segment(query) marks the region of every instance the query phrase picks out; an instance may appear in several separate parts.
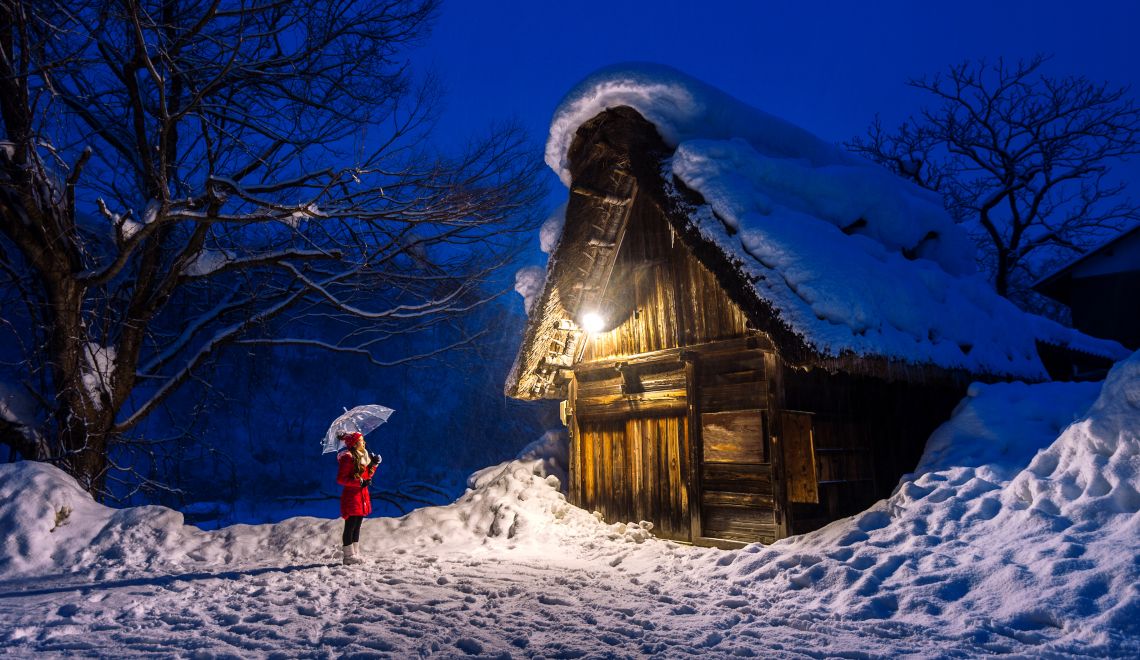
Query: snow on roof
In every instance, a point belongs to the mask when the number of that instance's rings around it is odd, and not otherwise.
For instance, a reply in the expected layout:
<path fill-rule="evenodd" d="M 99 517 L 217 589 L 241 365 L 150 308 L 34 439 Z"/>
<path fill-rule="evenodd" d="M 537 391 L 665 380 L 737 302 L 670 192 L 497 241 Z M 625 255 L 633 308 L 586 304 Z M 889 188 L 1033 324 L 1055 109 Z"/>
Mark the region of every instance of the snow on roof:
<path fill-rule="evenodd" d="M 702 195 L 706 203 L 689 217 L 703 238 L 740 263 L 757 297 L 771 303 L 783 321 L 821 354 L 837 356 L 847 351 L 976 372 L 1036 379 L 1048 377 L 1037 353 L 1036 339 L 1066 346 L 1079 341 L 1083 351 L 1118 359 L 1128 354 L 1117 343 L 1089 338 L 1029 316 L 998 295 L 976 271 L 975 251 L 966 233 L 953 223 L 936 196 L 783 120 L 753 108 L 672 68 L 634 63 L 603 69 L 576 86 L 555 111 L 546 148 L 546 163 L 569 185 L 568 151 L 578 127 L 610 107 L 629 106 L 653 123 L 667 144 L 675 150 L 668 165 L 671 175 Z"/>
<path fill-rule="evenodd" d="M 1069 273 L 1084 262 L 1097 256 L 1102 252 L 1135 235 L 1140 236 L 1140 224 L 1116 235 L 1085 251 L 1075 256 L 1067 262 L 1053 270 L 1048 274 L 1040 278 L 1030 287 L 1036 290 L 1040 290 Z"/>

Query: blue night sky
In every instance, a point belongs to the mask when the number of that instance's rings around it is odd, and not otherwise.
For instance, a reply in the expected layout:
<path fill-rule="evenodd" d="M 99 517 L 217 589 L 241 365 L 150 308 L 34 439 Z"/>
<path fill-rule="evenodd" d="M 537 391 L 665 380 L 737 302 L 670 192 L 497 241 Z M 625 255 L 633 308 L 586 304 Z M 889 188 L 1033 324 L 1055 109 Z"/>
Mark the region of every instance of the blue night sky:
<path fill-rule="evenodd" d="M 889 128 L 917 110 L 924 97 L 903 84 L 909 78 L 937 72 L 968 58 L 1025 58 L 1041 52 L 1056 55 L 1048 70 L 1052 75 L 1077 74 L 1140 90 L 1140 2 L 899 2 L 749 2 L 657 0 L 653 2 L 550 2 L 510 0 L 481 2 L 453 0 L 445 3 L 431 38 L 417 54 L 416 65 L 435 68 L 448 90 L 448 106 L 440 129 L 444 142 L 474 133 L 497 119 L 516 118 L 526 126 L 540 151 L 551 115 L 562 96 L 579 80 L 600 67 L 624 61 L 649 61 L 671 65 L 762 109 L 797 124 L 830 141 L 839 142 L 862 133 L 877 112 Z M 1140 162 L 1116 170 L 1140 194 Z M 551 173 L 552 206 L 565 195 Z"/>

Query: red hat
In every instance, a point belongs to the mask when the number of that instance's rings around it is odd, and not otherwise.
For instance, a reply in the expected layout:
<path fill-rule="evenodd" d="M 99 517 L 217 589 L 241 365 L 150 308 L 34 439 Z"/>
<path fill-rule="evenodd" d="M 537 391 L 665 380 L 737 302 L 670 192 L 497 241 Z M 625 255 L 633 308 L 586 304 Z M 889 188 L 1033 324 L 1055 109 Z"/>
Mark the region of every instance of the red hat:
<path fill-rule="evenodd" d="M 351 433 L 344 433 L 339 436 L 340 440 L 350 449 L 354 448 L 359 443 L 363 440 L 364 435 L 356 431 Z"/>

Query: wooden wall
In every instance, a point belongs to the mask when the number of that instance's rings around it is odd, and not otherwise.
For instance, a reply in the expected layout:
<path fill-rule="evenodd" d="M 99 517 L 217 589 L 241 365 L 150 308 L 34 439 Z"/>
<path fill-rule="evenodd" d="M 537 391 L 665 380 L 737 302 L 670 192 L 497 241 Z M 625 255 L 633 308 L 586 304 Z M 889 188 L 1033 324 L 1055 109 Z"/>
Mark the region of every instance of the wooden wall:
<path fill-rule="evenodd" d="M 595 360 L 635 355 L 743 336 L 748 332 L 745 315 L 727 296 L 710 271 L 697 261 L 679 239 L 675 239 L 658 209 L 644 198 L 638 196 L 634 201 L 629 220 L 609 283 L 600 306 L 611 326 L 607 332 L 595 333 L 588 339 L 581 360 L 588 363 Z"/>
<path fill-rule="evenodd" d="M 571 499 L 583 507 L 601 512 L 607 521 L 650 520 L 660 536 L 681 540 L 717 539 L 743 542 L 775 540 L 775 494 L 770 446 L 767 441 L 768 399 L 763 352 L 742 339 L 759 334 L 749 330 L 742 310 L 729 299 L 713 275 L 675 238 L 655 205 L 636 197 L 601 307 L 612 328 L 589 337 L 576 368 L 570 408 L 574 416 L 571 465 Z"/>
<path fill-rule="evenodd" d="M 765 362 L 772 353 L 728 343 L 709 345 L 708 350 L 696 352 L 693 389 L 698 393 L 697 416 L 700 421 L 697 442 L 700 448 L 697 475 L 699 487 L 699 522 L 694 527 L 697 540 L 719 539 L 742 542 L 772 542 L 778 537 L 776 523 L 777 495 L 773 466 L 773 448 L 769 440 L 769 396 Z"/>
<path fill-rule="evenodd" d="M 810 413 L 819 501 L 815 503 L 789 503 L 790 533 L 803 533 L 818 528 L 830 521 L 862 511 L 879 499 L 889 496 L 902 475 L 915 470 L 930 433 L 946 420 L 966 391 L 963 385 L 922 385 L 829 373 L 822 370 L 785 369 L 783 376 L 785 409 Z"/>
<path fill-rule="evenodd" d="M 861 510 L 890 492 L 900 475 L 914 469 L 930 431 L 946 418 L 963 393 L 961 387 L 921 387 L 869 378 L 785 368 L 767 338 L 749 327 L 743 312 L 728 298 L 713 276 L 672 233 L 654 205 L 635 196 L 611 275 L 598 305 L 613 327 L 589 337 L 573 367 L 568 406 L 571 416 L 570 500 L 615 522 L 649 520 L 661 537 L 703 543 L 771 541 L 791 533 L 801 533 Z"/>

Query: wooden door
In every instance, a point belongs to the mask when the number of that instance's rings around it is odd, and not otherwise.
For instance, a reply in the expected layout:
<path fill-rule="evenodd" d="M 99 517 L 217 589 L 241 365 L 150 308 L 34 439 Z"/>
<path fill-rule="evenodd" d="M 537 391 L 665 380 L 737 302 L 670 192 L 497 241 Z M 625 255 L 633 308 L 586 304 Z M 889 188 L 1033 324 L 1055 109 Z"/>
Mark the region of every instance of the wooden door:
<path fill-rule="evenodd" d="M 813 433 L 812 417 L 810 413 L 791 411 L 781 411 L 781 426 L 783 437 L 784 462 L 786 470 L 786 480 L 787 500 L 792 503 L 819 503 L 819 497 Z"/>
<path fill-rule="evenodd" d="M 676 540 L 689 541 L 688 424 L 685 416 L 639 416 L 621 419 L 580 419 L 578 423 L 578 451 L 580 506 L 600 512 L 608 523 L 651 521 L 655 535 Z"/>
<path fill-rule="evenodd" d="M 713 543 L 725 541 L 736 543 L 773 542 L 777 535 L 775 511 L 776 507 L 767 403 L 764 357 L 760 351 L 738 351 L 728 354 L 701 356 L 695 370 L 699 425 L 698 475 L 699 485 L 699 523 L 695 532 L 700 542 Z"/>
<path fill-rule="evenodd" d="M 580 366 L 576 372 L 573 413 L 575 420 L 576 435 L 571 463 L 575 503 L 589 510 L 600 512 L 607 522 L 652 522 L 655 535 L 676 540 L 690 541 L 690 448 L 686 374 L 683 365 L 673 353 L 657 359 Z"/>

